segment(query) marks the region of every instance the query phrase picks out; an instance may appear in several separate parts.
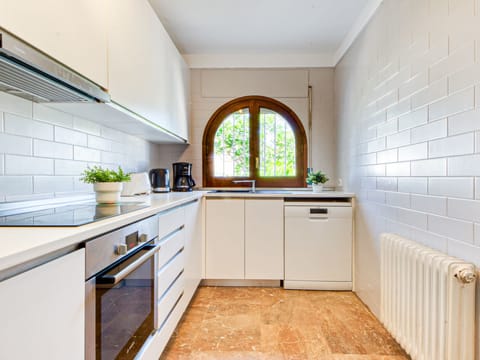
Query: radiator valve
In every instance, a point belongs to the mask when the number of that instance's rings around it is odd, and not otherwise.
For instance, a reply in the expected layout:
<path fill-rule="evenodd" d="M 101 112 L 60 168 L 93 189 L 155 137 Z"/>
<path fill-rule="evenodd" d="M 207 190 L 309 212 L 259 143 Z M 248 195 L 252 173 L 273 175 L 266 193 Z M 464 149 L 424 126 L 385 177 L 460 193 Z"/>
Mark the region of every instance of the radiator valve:
<path fill-rule="evenodd" d="M 476 276 L 475 272 L 468 268 L 464 268 L 464 269 L 459 270 L 455 276 L 459 279 L 462 283 L 467 284 L 474 282 L 476 280 Z"/>

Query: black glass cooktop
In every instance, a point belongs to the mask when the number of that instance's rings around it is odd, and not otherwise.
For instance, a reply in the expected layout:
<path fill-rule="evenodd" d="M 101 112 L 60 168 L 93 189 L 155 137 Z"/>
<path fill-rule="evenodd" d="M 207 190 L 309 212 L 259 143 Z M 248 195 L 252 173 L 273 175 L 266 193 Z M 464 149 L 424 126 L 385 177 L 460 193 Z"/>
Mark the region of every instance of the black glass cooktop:
<path fill-rule="evenodd" d="M 0 227 L 40 226 L 51 227 L 63 226 L 70 227 L 83 225 L 115 216 L 124 214 L 144 208 L 149 207 L 144 203 L 131 203 L 109 204 L 85 203 L 81 204 L 58 206 L 40 210 L 31 210 L 25 209 L 21 213 L 17 213 L 13 215 L 0 216 Z"/>

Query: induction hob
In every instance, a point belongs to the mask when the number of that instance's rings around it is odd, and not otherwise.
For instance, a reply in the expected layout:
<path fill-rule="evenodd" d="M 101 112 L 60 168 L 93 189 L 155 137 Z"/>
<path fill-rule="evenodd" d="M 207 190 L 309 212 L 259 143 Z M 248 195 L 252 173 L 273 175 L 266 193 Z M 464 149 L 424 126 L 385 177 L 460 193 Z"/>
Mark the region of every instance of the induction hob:
<path fill-rule="evenodd" d="M 41 226 L 48 227 L 74 227 L 102 220 L 148 207 L 145 203 L 132 203 L 107 204 L 85 203 L 80 204 L 57 206 L 39 210 L 22 209 L 22 212 L 10 215 L 0 216 L 0 227 L 37 227 Z"/>

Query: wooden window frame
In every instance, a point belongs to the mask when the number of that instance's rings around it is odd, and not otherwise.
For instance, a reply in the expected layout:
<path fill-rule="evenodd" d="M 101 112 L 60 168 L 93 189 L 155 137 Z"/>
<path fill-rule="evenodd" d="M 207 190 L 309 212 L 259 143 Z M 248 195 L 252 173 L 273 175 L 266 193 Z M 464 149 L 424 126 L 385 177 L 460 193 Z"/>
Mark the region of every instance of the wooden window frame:
<path fill-rule="evenodd" d="M 306 187 L 305 179 L 307 174 L 307 137 L 303 126 L 297 115 L 286 105 L 274 99 L 261 96 L 245 96 L 230 101 L 218 108 L 208 121 L 204 132 L 202 148 L 203 174 L 203 186 L 208 187 L 241 187 L 245 184 L 234 184 L 232 180 L 238 180 L 249 179 L 256 180 L 257 187 Z M 260 177 L 255 165 L 256 157 L 260 155 L 259 142 L 259 118 L 260 108 L 264 108 L 272 110 L 281 115 L 290 125 L 295 137 L 296 173 L 296 177 Z M 214 176 L 214 137 L 219 127 L 228 115 L 244 108 L 248 108 L 250 115 L 250 154 L 249 167 L 251 176 L 247 177 L 224 177 L 220 178 Z"/>

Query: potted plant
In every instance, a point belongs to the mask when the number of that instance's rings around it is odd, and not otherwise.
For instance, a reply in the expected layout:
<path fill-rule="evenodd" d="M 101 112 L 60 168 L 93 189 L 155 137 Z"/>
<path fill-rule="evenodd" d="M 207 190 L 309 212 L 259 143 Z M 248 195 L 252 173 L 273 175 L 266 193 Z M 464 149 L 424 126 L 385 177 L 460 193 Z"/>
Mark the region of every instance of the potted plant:
<path fill-rule="evenodd" d="M 110 204 L 119 202 L 121 193 L 123 186 L 123 182 L 130 181 L 130 175 L 125 173 L 119 165 L 118 170 L 105 169 L 99 166 L 94 166 L 93 168 L 87 167 L 82 174 L 81 181 L 95 185 L 94 186 L 94 190 L 96 194 L 96 199 L 97 203 L 106 203 Z"/>
<path fill-rule="evenodd" d="M 319 171 L 315 172 L 313 171 L 308 174 L 306 180 L 307 184 L 312 185 L 312 188 L 313 192 L 321 192 L 323 189 L 323 184 L 327 182 L 329 179 L 326 175 L 326 174 L 319 170 Z"/>

